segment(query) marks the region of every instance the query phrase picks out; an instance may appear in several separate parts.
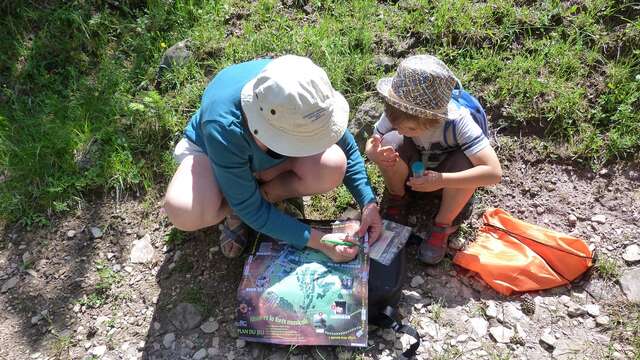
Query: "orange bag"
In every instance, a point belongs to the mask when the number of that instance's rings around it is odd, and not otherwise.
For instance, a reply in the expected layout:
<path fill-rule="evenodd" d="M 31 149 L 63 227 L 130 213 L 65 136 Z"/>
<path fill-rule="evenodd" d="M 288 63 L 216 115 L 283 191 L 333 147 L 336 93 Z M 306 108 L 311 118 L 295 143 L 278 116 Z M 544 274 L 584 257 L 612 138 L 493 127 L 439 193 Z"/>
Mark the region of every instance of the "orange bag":
<path fill-rule="evenodd" d="M 455 264 L 475 272 L 494 289 L 504 295 L 509 295 L 514 291 L 529 291 L 547 289 L 567 284 L 581 275 L 593 265 L 592 253 L 585 242 L 577 238 L 516 219 L 502 209 L 489 209 L 483 214 L 484 224 L 479 230 L 476 241 L 472 243 L 464 250 L 457 252 L 453 260 Z"/>

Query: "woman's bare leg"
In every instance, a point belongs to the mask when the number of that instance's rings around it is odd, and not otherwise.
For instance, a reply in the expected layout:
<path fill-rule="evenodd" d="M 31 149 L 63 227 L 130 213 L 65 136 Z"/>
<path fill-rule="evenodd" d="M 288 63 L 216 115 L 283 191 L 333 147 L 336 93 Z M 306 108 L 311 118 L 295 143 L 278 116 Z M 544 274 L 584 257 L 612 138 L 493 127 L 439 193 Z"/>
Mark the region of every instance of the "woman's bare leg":
<path fill-rule="evenodd" d="M 230 213 L 230 209 L 223 197 L 214 176 L 211 165 L 207 156 L 203 154 L 189 155 L 181 162 L 168 187 L 164 202 L 164 209 L 171 222 L 178 228 L 185 231 L 191 231 L 207 227 L 218 223 L 223 220 L 226 215 Z"/>

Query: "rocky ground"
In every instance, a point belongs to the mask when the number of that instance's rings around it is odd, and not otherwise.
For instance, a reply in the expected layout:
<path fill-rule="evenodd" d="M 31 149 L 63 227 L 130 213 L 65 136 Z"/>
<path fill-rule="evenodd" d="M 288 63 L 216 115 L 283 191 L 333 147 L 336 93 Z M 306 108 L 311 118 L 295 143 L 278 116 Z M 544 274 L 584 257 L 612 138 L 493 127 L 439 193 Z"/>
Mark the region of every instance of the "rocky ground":
<path fill-rule="evenodd" d="M 216 228 L 187 235 L 175 232 L 162 215 L 158 203 L 133 198 L 117 203 L 108 199 L 94 201 L 46 229 L 28 231 L 12 226 L 4 226 L 0 247 L 0 359 L 141 359 L 392 359 L 407 340 L 388 330 L 372 330 L 367 349 L 273 346 L 250 343 L 238 339 L 234 325 L 235 293 L 242 269 L 243 259 L 229 260 L 223 257 L 216 242 Z M 604 359 L 631 359 L 640 357 L 640 315 L 636 303 L 640 302 L 640 226 L 640 175 L 637 163 L 606 168 L 596 173 L 554 158 L 554 153 L 534 139 L 517 136 L 501 135 L 495 144 L 504 166 L 504 180 L 497 186 L 481 191 L 471 222 L 459 239 L 471 239 L 485 207 L 500 207 L 525 220 L 583 238 L 597 250 L 601 259 L 592 274 L 569 286 L 530 294 L 535 304 L 534 310 L 523 308 L 521 295 L 501 296 L 474 277 L 446 261 L 437 266 L 427 268 L 415 260 L 416 246 L 409 246 L 409 272 L 405 282 L 400 310 L 406 321 L 416 326 L 423 341 L 418 353 L 420 359 Z M 414 213 L 413 222 L 421 223 L 428 214 Z"/>

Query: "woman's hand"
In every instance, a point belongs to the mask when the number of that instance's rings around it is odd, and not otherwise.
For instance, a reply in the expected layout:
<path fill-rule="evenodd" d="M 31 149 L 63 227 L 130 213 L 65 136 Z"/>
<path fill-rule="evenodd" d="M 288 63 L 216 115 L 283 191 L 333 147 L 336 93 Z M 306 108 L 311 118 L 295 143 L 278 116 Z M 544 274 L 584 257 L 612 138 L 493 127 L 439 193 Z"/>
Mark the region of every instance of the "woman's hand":
<path fill-rule="evenodd" d="M 359 246 L 354 246 L 334 245 L 322 242 L 321 240 L 326 234 L 318 230 L 312 228 L 311 232 L 311 236 L 307 245 L 309 247 L 313 248 L 322 252 L 334 262 L 347 262 L 353 260 L 358 254 L 359 250 Z M 351 242 L 350 239 L 345 239 L 345 241 Z"/>
<path fill-rule="evenodd" d="M 353 246 L 351 247 L 342 245 L 338 245 L 324 244 L 324 247 L 319 251 L 321 251 L 332 260 L 339 263 L 344 262 L 348 262 L 354 259 L 358 254 L 359 250 L 359 246 Z"/>
<path fill-rule="evenodd" d="M 367 231 L 369 231 L 369 244 L 373 244 L 379 237 L 382 231 L 382 220 L 379 211 L 379 209 L 376 203 L 369 203 L 364 206 L 362 210 L 360 226 L 358 230 L 358 236 L 364 236 Z"/>

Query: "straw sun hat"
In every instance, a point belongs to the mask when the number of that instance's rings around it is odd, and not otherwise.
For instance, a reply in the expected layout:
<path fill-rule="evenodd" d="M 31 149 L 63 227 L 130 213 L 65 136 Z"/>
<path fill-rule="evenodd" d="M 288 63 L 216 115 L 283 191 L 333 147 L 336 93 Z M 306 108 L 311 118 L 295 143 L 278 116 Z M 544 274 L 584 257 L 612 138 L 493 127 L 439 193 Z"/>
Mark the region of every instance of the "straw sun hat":
<path fill-rule="evenodd" d="M 415 55 L 404 60 L 400 63 L 395 76 L 380 79 L 377 84 L 377 90 L 387 103 L 405 112 L 416 116 L 428 118 L 432 117 L 447 118 L 447 108 L 452 92 L 457 80 L 449 68 L 442 61 L 431 55 Z"/>

